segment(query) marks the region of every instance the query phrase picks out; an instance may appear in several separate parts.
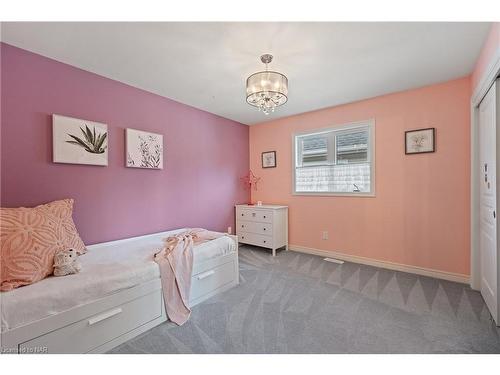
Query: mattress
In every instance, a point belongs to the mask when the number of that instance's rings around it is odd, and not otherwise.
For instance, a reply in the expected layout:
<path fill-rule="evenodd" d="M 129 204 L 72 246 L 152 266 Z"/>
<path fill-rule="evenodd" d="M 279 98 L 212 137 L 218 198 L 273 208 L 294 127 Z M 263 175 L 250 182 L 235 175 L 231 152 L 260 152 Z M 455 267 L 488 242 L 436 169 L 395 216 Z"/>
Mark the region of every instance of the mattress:
<path fill-rule="evenodd" d="M 182 229 L 152 235 L 89 246 L 87 253 L 79 258 L 82 265 L 81 273 L 60 277 L 49 277 L 37 283 L 7 292 L 1 293 L 1 332 L 25 325 L 91 302 L 160 277 L 159 268 L 152 256 L 162 248 L 162 239 L 170 235 L 183 231 Z M 225 255 L 235 251 L 237 247 L 231 237 L 224 236 L 214 240 L 196 245 L 193 250 L 193 259 L 194 264 Z"/>

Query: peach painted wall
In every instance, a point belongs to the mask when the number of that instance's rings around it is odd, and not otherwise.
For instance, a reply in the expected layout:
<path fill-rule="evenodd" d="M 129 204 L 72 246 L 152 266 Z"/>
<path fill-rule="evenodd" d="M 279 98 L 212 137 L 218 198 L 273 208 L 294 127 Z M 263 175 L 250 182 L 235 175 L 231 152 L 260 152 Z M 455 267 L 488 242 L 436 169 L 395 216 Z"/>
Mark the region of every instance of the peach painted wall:
<path fill-rule="evenodd" d="M 328 250 L 385 261 L 468 275 L 470 266 L 469 242 L 469 196 L 470 112 L 469 108 L 471 87 L 470 76 L 453 81 L 289 117 L 250 126 L 250 165 L 255 174 L 263 179 L 257 190 L 252 192 L 252 200 L 272 204 L 285 204 L 289 206 L 289 245 Z M 309 129 L 316 129 L 367 119 L 376 119 L 376 197 L 292 196 L 292 133 Z M 436 153 L 405 156 L 404 151 L 404 131 L 410 129 L 436 127 Z M 277 168 L 261 169 L 261 151 L 277 150 Z M 329 231 L 329 240 L 321 240 L 323 230 Z"/>
<path fill-rule="evenodd" d="M 487 69 L 493 58 L 500 50 L 500 23 L 496 22 L 492 24 L 492 26 L 483 46 L 477 61 L 475 65 L 474 70 L 472 74 L 472 91 L 476 88 Z"/>

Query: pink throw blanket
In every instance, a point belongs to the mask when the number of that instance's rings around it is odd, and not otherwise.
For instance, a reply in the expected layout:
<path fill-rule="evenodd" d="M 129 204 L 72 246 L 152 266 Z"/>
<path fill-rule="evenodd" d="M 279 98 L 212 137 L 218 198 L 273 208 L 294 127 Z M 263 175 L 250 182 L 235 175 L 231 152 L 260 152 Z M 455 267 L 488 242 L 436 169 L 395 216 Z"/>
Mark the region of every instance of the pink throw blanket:
<path fill-rule="evenodd" d="M 164 239 L 165 244 L 162 250 L 155 254 L 154 259 L 159 266 L 160 270 L 162 289 L 166 311 L 169 319 L 179 325 L 183 325 L 189 318 L 191 311 L 189 307 L 189 301 L 191 282 L 193 263 L 193 249 L 194 245 L 221 237 L 223 234 L 197 228 L 199 229 L 191 229 Z"/>

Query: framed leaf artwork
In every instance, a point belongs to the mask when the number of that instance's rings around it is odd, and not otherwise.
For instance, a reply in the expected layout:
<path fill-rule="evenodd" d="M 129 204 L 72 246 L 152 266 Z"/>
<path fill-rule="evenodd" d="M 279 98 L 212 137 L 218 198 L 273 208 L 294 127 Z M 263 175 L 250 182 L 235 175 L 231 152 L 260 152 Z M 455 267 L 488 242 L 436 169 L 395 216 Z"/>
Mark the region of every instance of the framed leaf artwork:
<path fill-rule="evenodd" d="M 87 120 L 79 119 L 53 114 L 52 118 L 53 142 L 53 163 L 83 164 L 87 165 L 108 166 L 108 129 L 106 124 Z"/>
<path fill-rule="evenodd" d="M 126 128 L 126 166 L 133 168 L 158 169 L 163 169 L 163 135 L 134 129 Z"/>

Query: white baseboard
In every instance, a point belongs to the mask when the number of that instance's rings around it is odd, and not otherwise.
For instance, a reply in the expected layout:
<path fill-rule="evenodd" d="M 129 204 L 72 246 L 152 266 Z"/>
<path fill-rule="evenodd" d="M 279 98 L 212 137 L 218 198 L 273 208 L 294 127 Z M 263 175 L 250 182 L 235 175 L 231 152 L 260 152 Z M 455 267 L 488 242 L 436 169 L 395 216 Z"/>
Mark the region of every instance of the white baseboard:
<path fill-rule="evenodd" d="M 333 251 L 322 250 L 318 249 L 293 245 L 289 245 L 289 250 L 304 253 L 326 257 L 330 258 L 334 258 L 349 262 L 368 265 L 382 268 L 404 272 L 446 280 L 460 283 L 469 284 L 470 280 L 468 275 L 453 273 L 420 267 L 379 260 L 363 257 L 353 255 L 349 255 Z"/>

